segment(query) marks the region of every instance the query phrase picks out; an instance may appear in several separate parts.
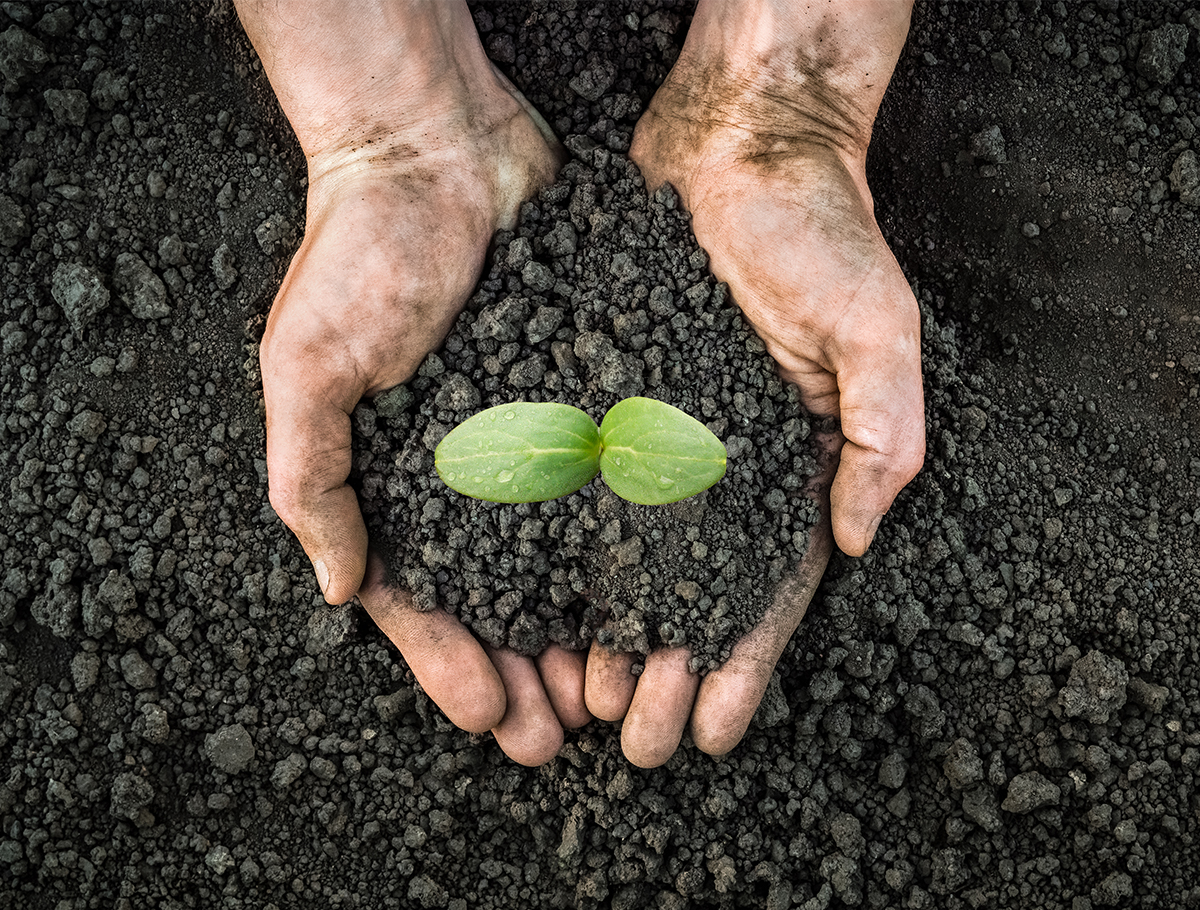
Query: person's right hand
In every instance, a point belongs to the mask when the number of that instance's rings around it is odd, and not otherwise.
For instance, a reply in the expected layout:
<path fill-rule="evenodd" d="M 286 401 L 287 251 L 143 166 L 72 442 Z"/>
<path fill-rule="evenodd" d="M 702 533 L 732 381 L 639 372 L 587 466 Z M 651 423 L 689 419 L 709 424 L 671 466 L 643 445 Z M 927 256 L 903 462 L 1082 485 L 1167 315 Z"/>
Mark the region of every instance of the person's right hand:
<path fill-rule="evenodd" d="M 515 761 L 533 767 L 553 759 L 563 744 L 563 730 L 579 728 L 592 719 L 584 701 L 585 652 L 572 652 L 553 644 L 536 658 L 527 658 L 507 648 L 496 649 L 482 645 L 454 616 L 439 609 L 423 612 L 415 608 L 411 594 L 388 583 L 382 561 L 372 555 L 360 599 L 374 621 L 400 651 L 424 691 L 456 726 L 473 734 L 491 731 L 502 750 Z"/>
<path fill-rule="evenodd" d="M 439 345 L 475 285 L 498 217 L 479 171 L 485 162 L 471 160 L 455 145 L 399 161 L 338 151 L 311 163 L 306 233 L 272 306 L 260 350 L 267 423 L 267 458 L 271 505 L 297 536 L 309 558 L 328 602 L 346 602 L 358 592 L 365 568 L 367 535 L 354 493 L 346 483 L 351 467 L 351 412 L 363 396 L 373 395 L 410 379 L 425 356 Z M 552 163 L 543 173 L 548 180 L 553 173 Z"/>
<path fill-rule="evenodd" d="M 420 174 L 391 175 L 388 180 L 355 163 L 312 187 L 307 234 L 271 311 L 261 353 L 267 420 L 268 467 L 271 503 L 308 553 L 327 601 L 340 604 L 356 594 L 382 631 L 395 643 L 426 692 L 456 725 L 473 733 L 492 730 L 502 749 L 516 761 L 536 766 L 552 758 L 561 746 L 564 727 L 577 727 L 590 720 L 582 701 L 583 656 L 554 648 L 533 662 L 505 649 L 487 652 L 453 616 L 440 610 L 418 612 L 407 593 L 386 584 L 379 566 L 364 575 L 368 538 L 355 494 L 346 482 L 351 465 L 350 414 L 360 398 L 409 379 L 429 351 L 436 348 L 474 286 L 494 225 L 469 201 L 468 174 L 448 163 Z"/>
<path fill-rule="evenodd" d="M 365 5 L 359 10 L 349 1 L 258 4 L 243 0 L 238 10 L 308 160 L 307 230 L 270 311 L 260 353 L 266 410 L 269 493 L 272 506 L 301 542 L 327 601 L 340 604 L 356 596 L 399 648 L 425 690 L 458 726 L 477 732 L 493 728 L 502 747 L 517 761 L 539 765 L 558 752 L 563 725 L 577 726 L 589 719 L 583 704 L 583 660 L 554 650 L 536 664 L 504 649 L 488 654 L 456 619 L 440 611 L 418 612 L 407 595 L 386 585 L 378 566 L 367 572 L 367 535 L 355 494 L 347 483 L 351 465 L 351 412 L 363 396 L 377 394 L 411 378 L 425 356 L 439 345 L 476 284 L 494 231 L 514 227 L 520 204 L 553 180 L 562 153 L 544 123 L 485 57 L 465 3 Z"/>

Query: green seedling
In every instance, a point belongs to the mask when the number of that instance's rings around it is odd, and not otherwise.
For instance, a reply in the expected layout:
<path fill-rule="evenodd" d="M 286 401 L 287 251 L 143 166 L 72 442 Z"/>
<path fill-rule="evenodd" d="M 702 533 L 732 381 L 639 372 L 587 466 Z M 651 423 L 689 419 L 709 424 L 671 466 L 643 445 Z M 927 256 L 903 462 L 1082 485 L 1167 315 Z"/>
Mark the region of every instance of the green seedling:
<path fill-rule="evenodd" d="M 435 449 L 435 465 L 441 479 L 455 491 L 474 498 L 507 503 L 544 501 L 574 493 L 599 473 L 611 489 L 620 496 L 637 504 L 654 505 L 678 501 L 703 491 L 719 481 L 726 471 L 726 451 L 721 441 L 700 422 L 672 406 L 649 398 L 636 397 L 623 400 L 609 410 L 598 427 L 585 412 L 564 404 L 519 402 L 484 410 L 455 427 Z"/>

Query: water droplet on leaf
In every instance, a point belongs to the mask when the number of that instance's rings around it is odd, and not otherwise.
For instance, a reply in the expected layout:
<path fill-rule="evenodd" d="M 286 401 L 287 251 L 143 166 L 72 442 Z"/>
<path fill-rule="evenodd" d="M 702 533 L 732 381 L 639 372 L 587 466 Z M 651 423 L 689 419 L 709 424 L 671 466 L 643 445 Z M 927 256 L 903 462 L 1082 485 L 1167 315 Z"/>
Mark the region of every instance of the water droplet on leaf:
<path fill-rule="evenodd" d="M 509 470 L 501 470 L 496 475 L 495 480 L 500 483 L 508 483 L 512 481 L 514 477 L 514 473 Z"/>

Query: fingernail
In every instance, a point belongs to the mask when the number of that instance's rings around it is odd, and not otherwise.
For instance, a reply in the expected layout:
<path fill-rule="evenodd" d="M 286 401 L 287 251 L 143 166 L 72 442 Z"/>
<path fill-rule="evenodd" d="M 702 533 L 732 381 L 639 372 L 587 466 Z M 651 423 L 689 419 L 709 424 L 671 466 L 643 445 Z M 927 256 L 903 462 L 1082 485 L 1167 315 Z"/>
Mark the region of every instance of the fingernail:
<path fill-rule="evenodd" d="M 315 560 L 313 566 L 316 577 L 323 594 L 327 590 L 329 582 L 329 573 L 326 564 L 321 560 Z"/>

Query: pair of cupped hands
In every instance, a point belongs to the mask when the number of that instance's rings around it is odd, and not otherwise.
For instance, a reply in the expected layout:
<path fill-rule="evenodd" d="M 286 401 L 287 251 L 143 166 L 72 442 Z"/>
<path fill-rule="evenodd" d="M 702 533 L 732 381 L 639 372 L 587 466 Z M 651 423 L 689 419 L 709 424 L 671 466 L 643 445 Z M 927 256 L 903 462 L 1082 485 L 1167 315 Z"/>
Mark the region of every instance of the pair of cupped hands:
<path fill-rule="evenodd" d="M 261 347 L 271 504 L 304 546 L 327 601 L 340 604 L 356 596 L 401 653 L 421 686 L 454 724 L 472 733 L 491 731 L 504 753 L 526 766 L 544 763 L 558 754 L 565 731 L 596 720 L 621 723 L 621 742 L 628 760 L 641 767 L 661 766 L 677 750 L 686 729 L 699 749 L 718 756 L 735 748 L 747 729 L 781 653 L 807 608 L 835 543 L 850 556 L 864 554 L 893 498 L 921 467 L 924 439 L 918 310 L 911 291 L 877 226 L 865 174 L 866 142 L 842 142 L 820 130 L 759 130 L 754 122 L 708 116 L 681 61 L 643 115 L 630 152 L 651 190 L 670 182 L 692 217 L 694 234 L 787 380 L 796 384 L 810 412 L 839 419 L 840 433 L 825 439 L 829 468 L 807 493 L 821 501 L 825 518 L 756 629 L 739 642 L 725 666 L 701 678 L 689 671 L 687 647 L 654 650 L 637 677 L 630 672 L 636 658 L 595 644 L 587 655 L 552 646 L 536 659 L 481 644 L 450 612 L 418 612 L 408 593 L 388 583 L 381 561 L 371 554 L 355 492 L 346 484 L 351 465 L 350 414 L 359 401 L 410 379 L 428 352 L 437 348 L 478 281 L 494 230 L 513 226 L 520 204 L 553 180 L 563 154 L 541 120 L 500 74 L 463 109 L 425 110 L 418 128 L 316 142 L 297 131 L 310 161 L 306 232 L 271 310 Z"/>

